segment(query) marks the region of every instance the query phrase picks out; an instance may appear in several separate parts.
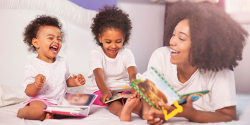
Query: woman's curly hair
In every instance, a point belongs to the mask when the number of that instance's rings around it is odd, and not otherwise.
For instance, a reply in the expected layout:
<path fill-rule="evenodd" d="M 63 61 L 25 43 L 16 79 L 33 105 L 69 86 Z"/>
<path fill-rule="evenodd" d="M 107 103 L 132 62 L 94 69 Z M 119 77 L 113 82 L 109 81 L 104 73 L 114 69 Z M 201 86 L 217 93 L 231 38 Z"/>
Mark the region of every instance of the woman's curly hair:
<path fill-rule="evenodd" d="M 102 46 L 102 43 L 100 43 L 99 38 L 99 34 L 102 35 L 102 34 L 105 30 L 115 28 L 113 29 L 118 29 L 122 32 L 125 37 L 123 44 L 123 46 L 127 44 L 130 37 L 132 26 L 130 18 L 129 20 L 129 15 L 124 12 L 120 9 L 114 6 L 111 6 L 105 5 L 100 11 L 96 16 L 97 17 L 93 18 L 93 22 L 91 26 L 91 30 L 97 45 Z"/>
<path fill-rule="evenodd" d="M 36 52 L 36 49 L 34 45 L 33 47 L 32 40 L 32 39 L 37 37 L 37 33 L 40 27 L 43 26 L 53 26 L 59 28 L 61 32 L 61 37 L 63 41 L 64 36 L 64 32 L 62 30 L 62 25 L 56 17 L 49 16 L 45 15 L 39 15 L 35 18 L 37 19 L 32 20 L 25 28 L 25 30 L 23 34 L 24 38 L 23 40 L 25 44 L 26 43 L 29 47 L 28 51 L 29 50 L 31 52 Z"/>
<path fill-rule="evenodd" d="M 170 6 L 167 10 L 167 14 L 165 32 L 164 37 L 165 45 L 170 46 L 169 42 L 172 36 L 174 29 L 179 22 L 184 19 L 188 19 L 189 23 L 191 38 L 191 46 L 189 56 L 189 61 L 192 66 L 197 66 L 201 70 L 208 71 L 206 70 L 218 71 L 225 68 L 229 68 L 231 70 L 238 65 L 237 60 L 242 60 L 242 53 L 245 42 L 248 35 L 248 32 L 245 30 L 224 11 L 220 8 L 208 3 L 204 4 L 196 4 L 188 2 L 180 2 Z"/>

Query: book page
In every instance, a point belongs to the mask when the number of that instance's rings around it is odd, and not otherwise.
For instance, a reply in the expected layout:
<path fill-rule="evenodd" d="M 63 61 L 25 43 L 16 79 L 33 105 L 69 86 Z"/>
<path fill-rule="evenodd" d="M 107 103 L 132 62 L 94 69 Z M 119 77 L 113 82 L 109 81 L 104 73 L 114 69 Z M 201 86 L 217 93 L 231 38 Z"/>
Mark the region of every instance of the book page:
<path fill-rule="evenodd" d="M 91 105 L 92 105 L 92 104 L 96 98 L 98 96 L 94 94 L 90 94 L 76 93 L 66 93 L 64 97 L 63 99 L 62 97 L 62 99 L 58 105 L 60 106 L 73 107 L 87 107 Z"/>

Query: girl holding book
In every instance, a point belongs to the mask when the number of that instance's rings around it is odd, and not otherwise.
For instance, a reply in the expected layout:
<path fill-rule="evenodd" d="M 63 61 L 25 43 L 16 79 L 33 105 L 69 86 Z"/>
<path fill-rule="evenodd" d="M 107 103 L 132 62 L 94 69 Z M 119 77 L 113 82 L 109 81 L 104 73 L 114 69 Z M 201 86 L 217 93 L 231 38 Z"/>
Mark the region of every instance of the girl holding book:
<path fill-rule="evenodd" d="M 178 117 L 184 117 L 191 121 L 204 123 L 211 122 L 225 122 L 235 120 L 237 119 L 236 114 L 236 99 L 235 82 L 233 70 L 239 63 L 236 61 L 242 60 L 242 53 L 246 38 L 249 34 L 227 14 L 222 10 L 210 4 L 196 4 L 188 2 L 179 2 L 181 3 L 176 3 L 169 8 L 167 12 L 165 40 L 167 46 L 157 49 L 152 55 L 149 62 L 148 67 L 154 67 L 164 78 L 179 94 L 183 94 L 203 90 L 210 90 L 210 92 L 198 100 L 192 103 L 192 102 L 189 96 L 187 100 L 187 103 L 182 105 L 183 109 L 183 112 L 176 115 Z M 150 108 L 148 122 L 150 124 L 161 124 L 164 120 L 164 116 L 162 111 Z M 162 106 L 170 112 L 176 107 L 160 103 L 161 107 Z"/>
<path fill-rule="evenodd" d="M 92 92 L 95 94 L 99 95 L 94 104 L 105 106 L 105 101 L 109 100 L 112 96 L 111 90 L 122 89 L 125 86 L 130 86 L 130 81 L 135 78 L 137 73 L 135 61 L 133 53 L 128 49 L 123 47 L 128 44 L 130 36 L 132 27 L 131 26 L 131 20 L 129 19 L 129 15 L 114 6 L 109 6 L 105 5 L 100 11 L 93 20 L 93 23 L 91 27 L 93 35 L 94 35 L 95 41 L 98 46 L 91 51 L 90 69 L 88 77 L 92 82 L 91 86 L 87 88 L 87 91 Z M 121 100 L 118 100 L 108 103 L 108 110 L 119 117 L 121 121 L 130 121 L 132 111 L 139 115 L 140 114 L 139 110 L 141 106 L 141 104 L 138 93 L 136 91 L 133 96 L 127 100 L 123 107 Z"/>
<path fill-rule="evenodd" d="M 52 114 L 42 111 L 48 107 L 46 106 L 53 105 L 58 105 L 59 101 L 65 94 L 67 90 L 67 87 L 81 86 L 81 85 L 85 84 L 85 80 L 83 76 L 79 73 L 76 77 L 74 74 L 72 78 L 70 75 L 69 70 L 65 59 L 57 55 L 62 47 L 62 42 L 64 39 L 64 34 L 62 31 L 62 25 L 56 17 L 41 15 L 29 23 L 25 29 L 24 36 L 24 41 L 29 47 L 29 51 L 36 53 L 39 53 L 37 57 L 32 59 L 25 67 L 25 75 L 24 80 L 22 84 L 25 90 L 27 96 L 32 98 L 26 102 L 25 107 L 18 110 L 17 117 L 26 119 L 35 120 L 41 120 L 54 118 Z"/>

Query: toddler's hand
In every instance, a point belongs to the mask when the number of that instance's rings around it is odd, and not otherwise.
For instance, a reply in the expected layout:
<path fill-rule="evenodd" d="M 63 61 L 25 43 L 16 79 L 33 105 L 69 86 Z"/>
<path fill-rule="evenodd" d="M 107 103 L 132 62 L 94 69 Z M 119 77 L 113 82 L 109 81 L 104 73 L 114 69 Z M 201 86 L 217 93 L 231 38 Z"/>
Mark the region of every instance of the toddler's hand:
<path fill-rule="evenodd" d="M 100 98 L 100 100 L 103 104 L 104 105 L 105 105 L 105 101 L 109 100 L 112 96 L 111 92 L 109 91 L 105 92 L 104 92 Z"/>
<path fill-rule="evenodd" d="M 76 86 L 80 86 L 85 84 L 85 79 L 82 74 L 78 74 L 76 77 L 73 73 L 73 77 L 75 80 Z"/>
<path fill-rule="evenodd" d="M 43 86 L 45 81 L 46 81 L 46 77 L 41 74 L 38 74 L 35 78 L 35 83 L 38 87 L 42 87 Z"/>

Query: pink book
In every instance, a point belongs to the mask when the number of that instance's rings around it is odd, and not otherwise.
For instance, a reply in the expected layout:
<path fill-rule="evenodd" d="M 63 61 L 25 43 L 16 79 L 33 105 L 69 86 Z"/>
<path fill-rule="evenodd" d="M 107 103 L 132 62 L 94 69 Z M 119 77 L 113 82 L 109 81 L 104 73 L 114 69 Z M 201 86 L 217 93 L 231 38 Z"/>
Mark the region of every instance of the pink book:
<path fill-rule="evenodd" d="M 73 116 L 84 117 L 88 116 L 90 109 L 97 96 L 98 95 L 92 94 L 74 93 L 66 93 L 64 97 L 64 98 L 61 99 L 58 105 L 53 105 L 46 107 L 48 108 L 43 111 L 48 112 L 55 114 L 64 115 Z"/>

